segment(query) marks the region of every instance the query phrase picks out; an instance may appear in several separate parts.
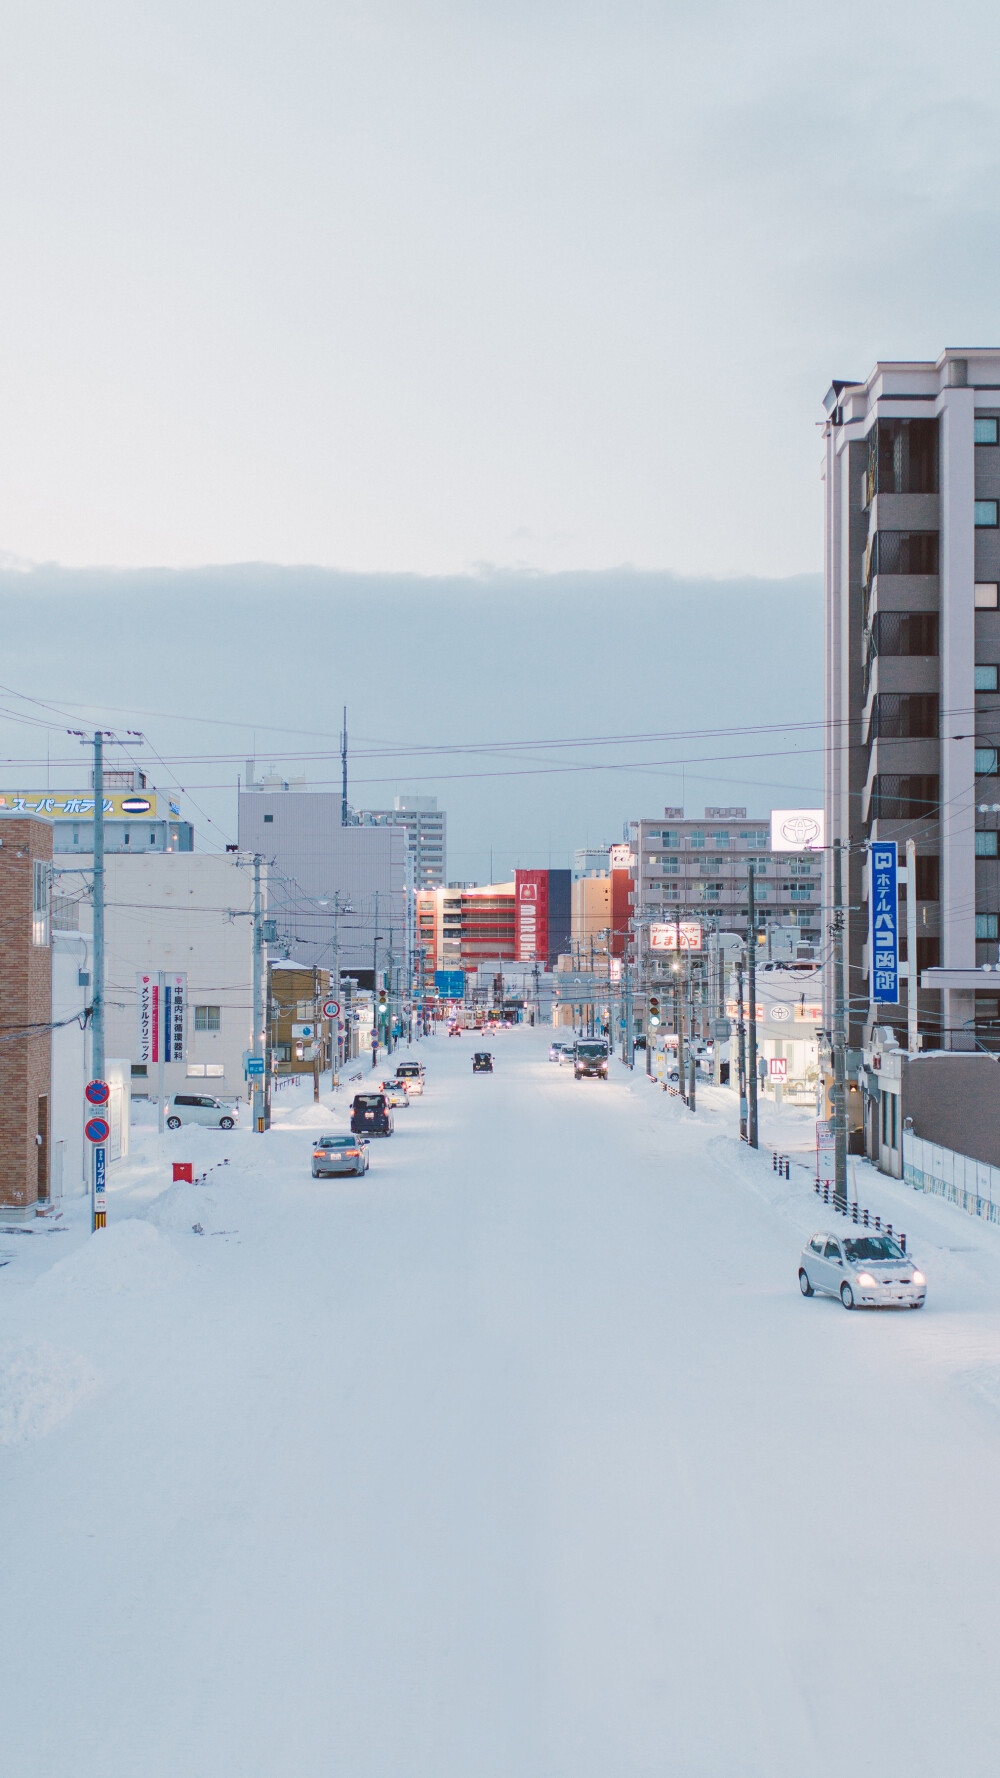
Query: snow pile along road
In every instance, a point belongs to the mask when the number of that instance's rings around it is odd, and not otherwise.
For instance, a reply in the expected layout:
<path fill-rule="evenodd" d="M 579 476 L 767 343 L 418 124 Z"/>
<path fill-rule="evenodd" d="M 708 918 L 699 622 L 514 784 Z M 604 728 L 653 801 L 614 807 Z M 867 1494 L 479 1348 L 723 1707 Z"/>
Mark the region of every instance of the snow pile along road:
<path fill-rule="evenodd" d="M 8 1531 L 0 1558 L 4 1766 L 17 1778 L 740 1778 L 838 1778 L 842 1771 L 993 1778 L 1000 1714 L 995 1680 L 1000 1554 L 995 1502 L 1000 1442 L 1000 1233 L 882 1179 L 864 1177 L 865 1199 L 905 1228 L 931 1282 L 921 1315 L 846 1315 L 835 1301 L 800 1299 L 795 1268 L 801 1239 L 824 1221 L 803 1171 L 786 1183 L 734 1140 L 735 1099 L 707 1089 L 696 1116 L 617 1064 L 610 1082 L 580 1081 L 546 1061 L 547 1032 L 491 1035 L 497 1072 L 472 1076 L 471 1037 L 422 1043 L 428 1092 L 397 1117 L 364 1179 L 312 1180 L 313 1135 L 347 1128 L 346 1097 L 315 1106 L 281 1095 L 271 1133 L 143 1130 L 112 1191 L 107 1235 L 88 1237 L 82 1207 L 58 1226 L 6 1240 L 0 1280 L 0 1495 Z M 173 1158 L 212 1168 L 204 1187 L 168 1184 Z"/>

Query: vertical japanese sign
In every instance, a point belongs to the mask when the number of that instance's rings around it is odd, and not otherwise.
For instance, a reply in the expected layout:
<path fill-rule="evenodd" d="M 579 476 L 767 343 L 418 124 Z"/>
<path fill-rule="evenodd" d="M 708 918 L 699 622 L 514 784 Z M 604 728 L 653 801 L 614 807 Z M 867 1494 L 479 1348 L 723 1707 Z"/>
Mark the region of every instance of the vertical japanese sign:
<path fill-rule="evenodd" d="M 106 1228 L 106 1162 L 107 1152 L 104 1144 L 96 1144 L 93 1149 L 92 1174 L 92 1229 Z"/>
<path fill-rule="evenodd" d="M 897 842 L 882 842 L 872 846 L 871 854 L 870 943 L 871 1000 L 875 1003 L 899 1003 Z"/>
<path fill-rule="evenodd" d="M 163 1019 L 164 1039 L 164 1062 L 182 1062 L 185 1058 L 184 1032 L 185 1028 L 186 974 L 166 975 L 164 991 L 165 1003 Z"/>
<path fill-rule="evenodd" d="M 137 1061 L 142 1064 L 148 1064 L 159 1060 L 158 1039 L 159 1035 L 158 998 L 158 988 L 155 976 L 139 973 L 136 978 L 137 996 Z"/>

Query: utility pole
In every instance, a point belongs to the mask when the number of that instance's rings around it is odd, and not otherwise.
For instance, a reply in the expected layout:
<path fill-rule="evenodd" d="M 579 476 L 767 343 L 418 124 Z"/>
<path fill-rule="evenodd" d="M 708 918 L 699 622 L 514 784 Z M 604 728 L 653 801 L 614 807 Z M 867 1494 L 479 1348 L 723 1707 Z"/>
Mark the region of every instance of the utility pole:
<path fill-rule="evenodd" d="M 835 1156 L 835 1199 L 842 1208 L 847 1205 L 846 1060 L 846 1011 L 844 969 L 844 921 L 841 841 L 833 840 L 833 916 L 834 1012 L 833 1047 L 834 1081 L 833 1091 Z"/>
<path fill-rule="evenodd" d="M 105 941 L 104 918 L 105 889 L 104 838 L 103 732 L 97 729 L 93 736 L 94 761 L 93 969 L 94 977 L 92 1000 L 92 1056 L 93 1080 L 103 1082 L 105 1073 Z M 106 1227 L 105 1191 L 107 1150 L 105 1144 L 92 1144 L 92 1231 Z"/>
<path fill-rule="evenodd" d="M 684 1018 L 682 971 L 681 954 L 679 949 L 673 967 L 675 974 L 675 991 L 678 1073 L 678 1087 L 685 1104 L 687 1098 L 685 1072 Z"/>
<path fill-rule="evenodd" d="M 166 1029 L 165 1006 L 165 971 L 159 970 L 157 977 L 157 1006 L 155 1024 L 157 1055 L 158 1133 L 162 1136 L 165 1132 L 165 1045 Z"/>
<path fill-rule="evenodd" d="M 263 1059 L 264 1051 L 262 1039 L 263 1012 L 262 997 L 262 926 L 261 855 L 255 852 L 253 860 L 254 875 L 253 898 L 253 1025 L 251 1054 L 256 1059 Z M 253 1126 L 255 1133 L 263 1133 L 265 1126 L 264 1095 L 263 1078 L 255 1073 L 253 1084 Z"/>
<path fill-rule="evenodd" d="M 756 996 L 756 924 L 755 901 L 755 866 L 752 858 L 749 863 L 748 882 L 748 939 L 749 1045 L 748 1088 L 748 1117 L 747 1140 L 750 1147 L 757 1149 L 758 1143 Z"/>
<path fill-rule="evenodd" d="M 743 972 L 742 964 L 737 960 L 736 967 L 737 983 L 738 1080 L 740 1123 L 740 1138 L 745 1141 L 747 1137 L 748 1100 L 747 1091 L 746 1046 L 746 1031 L 744 1013 Z"/>
<path fill-rule="evenodd" d="M 334 1083 L 341 1067 L 341 1045 L 340 1030 L 342 1023 L 346 1034 L 345 1006 L 341 997 L 339 947 L 339 890 L 334 893 L 333 986 L 332 996 L 340 1006 L 340 1012 L 334 1020 L 334 1048 L 333 1053 Z"/>
<path fill-rule="evenodd" d="M 313 1072 L 314 1086 L 313 1097 L 314 1103 L 318 1103 L 320 1098 L 319 1083 L 322 1058 L 322 1045 L 319 1040 L 320 1008 L 318 976 L 318 967 L 313 965 L 313 1003 L 314 1037 L 313 1047 L 315 1051 Z"/>
<path fill-rule="evenodd" d="M 348 745 L 346 704 L 343 710 L 343 728 L 341 738 L 342 779 L 342 800 L 341 821 L 343 826 L 348 825 L 348 800 L 347 753 Z"/>
<path fill-rule="evenodd" d="M 372 1071 L 376 1071 L 378 1052 L 378 1024 L 379 1020 L 378 1005 L 378 967 L 377 962 L 379 935 L 378 928 L 378 914 L 379 894 L 376 890 L 374 897 L 373 975 L 372 1002 L 373 1017 L 372 1034 Z"/>
<path fill-rule="evenodd" d="M 696 1109 L 696 1086 L 697 1058 L 694 1046 L 694 1036 L 695 1016 L 694 1005 L 695 985 L 691 969 L 690 959 L 688 959 L 687 971 L 689 990 L 689 1034 L 692 1040 L 689 1049 L 689 1082 L 688 1105 L 693 1114 Z"/>
<path fill-rule="evenodd" d="M 906 916 L 907 950 L 907 1048 L 911 1056 L 917 1053 L 919 1047 L 918 1014 L 917 926 L 916 873 L 916 852 L 915 839 L 906 839 L 907 895 Z"/>

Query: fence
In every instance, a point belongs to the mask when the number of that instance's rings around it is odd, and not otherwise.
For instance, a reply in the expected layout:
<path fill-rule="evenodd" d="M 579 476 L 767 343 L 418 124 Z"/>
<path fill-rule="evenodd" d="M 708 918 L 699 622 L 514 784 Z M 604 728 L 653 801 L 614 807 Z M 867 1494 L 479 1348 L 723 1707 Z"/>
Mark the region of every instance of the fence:
<path fill-rule="evenodd" d="M 914 1189 L 938 1195 L 980 1218 L 1000 1224 L 1000 1169 L 942 1147 L 903 1130 L 903 1177 Z"/>

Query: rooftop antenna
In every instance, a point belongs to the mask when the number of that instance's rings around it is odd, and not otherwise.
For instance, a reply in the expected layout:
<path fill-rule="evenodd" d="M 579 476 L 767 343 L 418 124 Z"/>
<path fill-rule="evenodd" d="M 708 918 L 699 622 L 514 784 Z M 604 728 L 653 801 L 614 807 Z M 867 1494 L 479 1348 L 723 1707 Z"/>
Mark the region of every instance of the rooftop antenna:
<path fill-rule="evenodd" d="M 343 708 L 343 728 L 341 736 L 342 782 L 342 810 L 341 814 L 342 826 L 346 826 L 348 822 L 348 789 L 347 766 L 347 747 L 348 743 L 347 730 L 347 717 L 346 706 Z"/>

